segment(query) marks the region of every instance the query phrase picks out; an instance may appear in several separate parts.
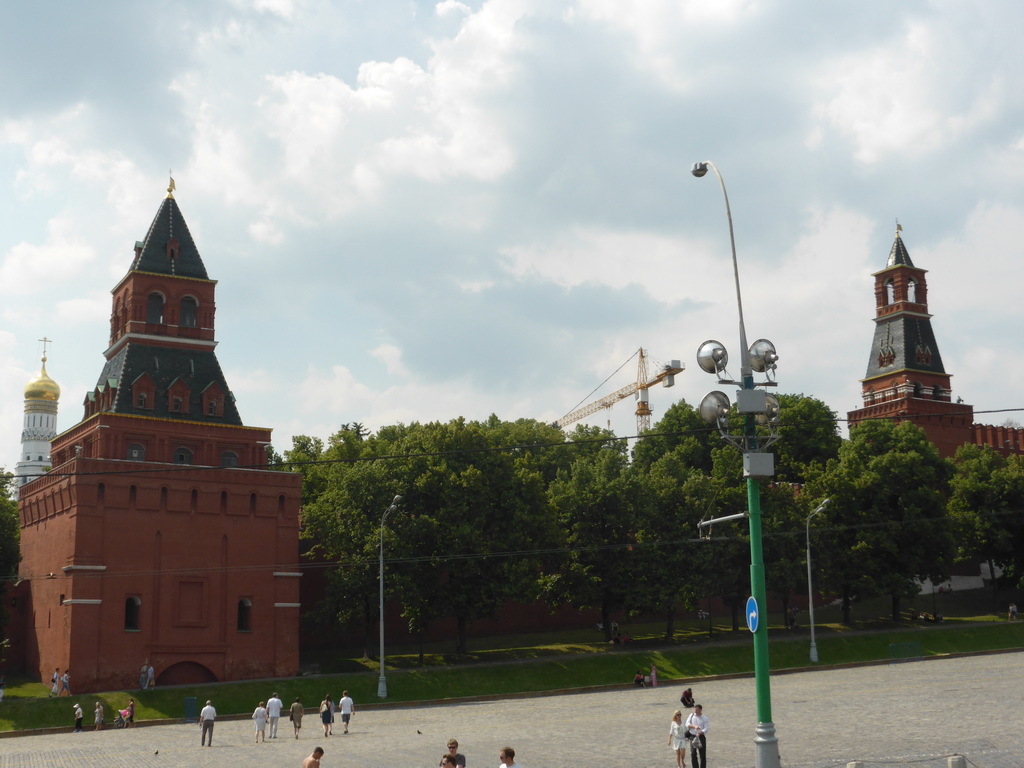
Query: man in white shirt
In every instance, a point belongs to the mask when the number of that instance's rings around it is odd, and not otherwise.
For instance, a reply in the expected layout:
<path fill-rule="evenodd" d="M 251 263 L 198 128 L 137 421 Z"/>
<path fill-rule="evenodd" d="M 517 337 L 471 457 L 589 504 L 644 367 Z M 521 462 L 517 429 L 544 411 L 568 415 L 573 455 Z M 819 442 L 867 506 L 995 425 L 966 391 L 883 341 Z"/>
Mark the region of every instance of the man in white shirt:
<path fill-rule="evenodd" d="M 217 713 L 209 699 L 200 714 L 201 736 L 201 746 L 212 746 L 212 740 L 214 725 Z M 209 740 L 207 744 L 207 735 L 209 735 Z"/>
<path fill-rule="evenodd" d="M 691 753 L 691 768 L 706 768 L 706 735 L 709 729 L 709 720 L 703 713 L 701 704 L 697 704 L 687 719 L 685 725 L 691 737 L 690 741 Z M 698 755 L 700 759 L 698 765 Z"/>
<path fill-rule="evenodd" d="M 274 692 L 271 697 L 267 702 L 266 708 L 268 713 L 269 737 L 273 739 L 277 737 L 277 732 L 278 724 L 283 704 L 282 700 L 278 697 L 278 693 Z"/>
<path fill-rule="evenodd" d="M 342 721 L 344 725 L 344 733 L 348 734 L 351 717 L 354 712 L 354 703 L 347 690 L 344 690 L 341 698 L 339 702 L 339 706 L 341 713 Z"/>
<path fill-rule="evenodd" d="M 499 768 L 519 768 L 518 764 L 515 761 L 515 752 L 513 748 L 506 746 L 500 750 L 499 755 L 500 763 Z"/>

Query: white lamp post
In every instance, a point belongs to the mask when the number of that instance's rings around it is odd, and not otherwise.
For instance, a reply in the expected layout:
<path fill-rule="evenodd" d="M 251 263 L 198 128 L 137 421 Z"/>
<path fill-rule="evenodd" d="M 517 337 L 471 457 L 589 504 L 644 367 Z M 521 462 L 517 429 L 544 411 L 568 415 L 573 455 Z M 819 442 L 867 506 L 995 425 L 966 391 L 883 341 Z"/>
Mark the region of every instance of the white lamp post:
<path fill-rule="evenodd" d="M 401 495 L 396 495 L 392 503 L 384 512 L 381 518 L 380 529 L 379 570 L 379 675 L 377 696 L 382 699 L 387 698 L 387 686 L 385 674 L 384 637 L 384 563 L 383 540 L 384 525 L 387 515 L 396 510 L 398 505 L 402 500 Z"/>
<path fill-rule="evenodd" d="M 810 660 L 813 664 L 818 662 L 818 656 L 815 639 L 814 598 L 812 584 L 812 576 L 811 553 L 809 534 L 809 524 L 812 517 L 823 512 L 832 501 L 828 498 L 822 501 L 820 505 L 809 514 L 806 521 L 806 552 L 809 610 L 810 634 Z"/>

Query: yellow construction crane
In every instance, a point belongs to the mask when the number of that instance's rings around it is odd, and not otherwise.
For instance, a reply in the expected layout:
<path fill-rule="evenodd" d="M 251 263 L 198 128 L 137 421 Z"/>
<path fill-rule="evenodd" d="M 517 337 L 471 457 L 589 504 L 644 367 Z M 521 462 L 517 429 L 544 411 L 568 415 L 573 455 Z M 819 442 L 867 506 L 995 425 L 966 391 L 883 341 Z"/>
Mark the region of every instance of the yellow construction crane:
<path fill-rule="evenodd" d="M 601 410 L 611 408 L 614 404 L 631 395 L 635 395 L 637 402 L 636 412 L 637 422 L 637 435 L 651 428 L 651 413 L 647 389 L 659 383 L 666 387 L 673 387 L 675 375 L 682 372 L 685 367 L 679 360 L 673 360 L 663 366 L 657 375 L 649 379 L 647 357 L 644 351 L 642 347 L 638 351 L 638 369 L 636 381 L 608 395 L 570 412 L 552 424 L 560 429 Z"/>

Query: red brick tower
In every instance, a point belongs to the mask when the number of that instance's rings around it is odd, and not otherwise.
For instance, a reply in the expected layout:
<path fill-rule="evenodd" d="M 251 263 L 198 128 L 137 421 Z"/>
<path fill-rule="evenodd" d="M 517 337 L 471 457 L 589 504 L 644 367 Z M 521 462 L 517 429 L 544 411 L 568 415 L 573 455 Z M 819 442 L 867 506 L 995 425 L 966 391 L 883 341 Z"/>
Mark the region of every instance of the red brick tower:
<path fill-rule="evenodd" d="M 113 289 L 110 341 L 96 388 L 86 395 L 84 420 L 53 439 L 51 472 L 21 487 L 21 579 L 28 582 L 26 664 L 47 680 L 55 667 L 70 668 L 75 692 L 136 686 L 142 661 L 149 659 L 161 684 L 296 675 L 299 628 L 298 530 L 300 477 L 265 469 L 271 430 L 243 425 L 214 352 L 215 281 L 210 279 L 172 193 L 172 184 L 125 277 Z"/>
<path fill-rule="evenodd" d="M 876 310 L 874 338 L 866 374 L 862 382 L 863 407 L 848 413 L 851 428 L 860 421 L 876 418 L 908 420 L 922 427 L 943 456 L 951 456 L 961 444 L 973 442 L 973 407 L 951 399 L 950 375 L 945 372 L 931 325 L 927 302 L 926 271 L 914 266 L 901 237 L 899 226 L 885 269 L 874 274 Z"/>

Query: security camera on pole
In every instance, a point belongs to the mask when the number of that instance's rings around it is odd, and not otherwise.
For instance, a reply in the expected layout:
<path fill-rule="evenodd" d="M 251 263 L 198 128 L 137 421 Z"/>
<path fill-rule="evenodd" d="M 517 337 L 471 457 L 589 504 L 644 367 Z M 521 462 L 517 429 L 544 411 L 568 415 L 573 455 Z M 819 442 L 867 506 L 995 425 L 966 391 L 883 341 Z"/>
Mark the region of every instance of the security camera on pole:
<path fill-rule="evenodd" d="M 743 417 L 743 433 L 739 436 L 728 433 L 729 397 L 721 391 L 712 391 L 702 401 L 698 409 L 705 421 L 718 427 L 723 438 L 743 453 L 743 475 L 747 480 L 748 512 L 751 558 L 751 596 L 747 604 L 747 623 L 754 636 L 754 657 L 758 720 L 755 738 L 755 768 L 780 768 L 778 742 L 772 720 L 767 625 L 762 616 L 766 609 L 766 591 L 763 558 L 759 479 L 774 477 L 774 456 L 765 449 L 778 439 L 779 403 L 776 397 L 758 388 L 776 386 L 775 378 L 777 356 L 774 344 L 761 338 L 748 347 L 744 321 L 732 218 L 724 180 L 713 162 L 700 162 L 693 165 L 692 174 L 699 179 L 712 169 L 719 180 L 724 197 L 729 230 L 739 321 L 739 338 L 741 354 L 740 380 L 732 380 L 726 370 L 729 354 L 721 342 L 710 340 L 703 343 L 697 353 L 697 364 L 705 371 L 717 376 L 719 383 L 739 386 L 736 395 L 737 412 Z M 754 383 L 754 372 L 765 375 L 765 381 Z M 764 434 L 757 433 L 760 425 Z"/>

